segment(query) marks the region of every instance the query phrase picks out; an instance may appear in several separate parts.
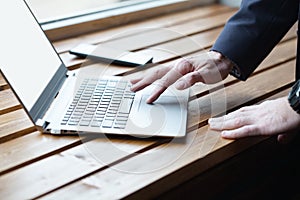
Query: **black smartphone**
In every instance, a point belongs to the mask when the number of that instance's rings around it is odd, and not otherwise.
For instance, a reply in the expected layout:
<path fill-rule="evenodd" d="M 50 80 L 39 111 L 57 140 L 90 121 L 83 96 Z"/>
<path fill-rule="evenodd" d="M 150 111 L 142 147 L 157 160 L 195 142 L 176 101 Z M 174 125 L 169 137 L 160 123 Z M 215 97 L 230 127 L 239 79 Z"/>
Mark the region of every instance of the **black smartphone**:
<path fill-rule="evenodd" d="M 118 65 L 129 66 L 133 67 L 145 65 L 151 63 L 152 63 L 153 57 L 148 55 L 143 54 L 138 52 L 131 52 L 129 51 L 112 48 L 101 44 L 99 45 L 81 44 L 74 48 L 69 51 L 69 53 L 77 56 L 82 58 L 86 58 L 102 62 L 118 64 Z"/>

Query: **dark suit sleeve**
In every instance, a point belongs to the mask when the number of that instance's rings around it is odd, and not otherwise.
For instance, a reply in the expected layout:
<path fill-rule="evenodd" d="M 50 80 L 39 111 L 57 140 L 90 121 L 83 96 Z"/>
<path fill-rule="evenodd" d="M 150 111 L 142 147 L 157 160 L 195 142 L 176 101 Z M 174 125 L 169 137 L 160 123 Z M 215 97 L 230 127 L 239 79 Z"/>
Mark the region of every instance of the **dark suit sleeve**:
<path fill-rule="evenodd" d="M 235 63 L 240 71 L 240 75 L 234 75 L 241 80 L 246 80 L 250 75 L 283 37 L 298 19 L 298 14 L 299 0 L 243 0 L 239 10 L 226 24 L 222 32 L 213 46 L 211 50 L 218 51 Z"/>

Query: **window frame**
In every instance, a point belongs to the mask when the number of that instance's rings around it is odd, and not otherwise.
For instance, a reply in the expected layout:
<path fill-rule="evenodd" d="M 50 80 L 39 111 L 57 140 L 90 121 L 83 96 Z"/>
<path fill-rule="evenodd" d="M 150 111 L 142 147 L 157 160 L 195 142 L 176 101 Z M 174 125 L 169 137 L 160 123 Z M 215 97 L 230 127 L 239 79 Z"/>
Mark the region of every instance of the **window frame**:
<path fill-rule="evenodd" d="M 48 37 L 51 41 L 56 41 L 72 37 L 75 37 L 87 33 L 103 30 L 114 27 L 130 23 L 137 22 L 149 18 L 177 11 L 184 10 L 198 6 L 206 5 L 211 4 L 216 2 L 216 0 L 164 0 L 162 1 L 155 1 L 138 4 L 131 5 L 126 7 L 123 7 L 85 14 L 69 18 L 65 18 L 60 20 L 53 20 L 49 22 L 42 22 L 40 23 L 43 29 Z"/>

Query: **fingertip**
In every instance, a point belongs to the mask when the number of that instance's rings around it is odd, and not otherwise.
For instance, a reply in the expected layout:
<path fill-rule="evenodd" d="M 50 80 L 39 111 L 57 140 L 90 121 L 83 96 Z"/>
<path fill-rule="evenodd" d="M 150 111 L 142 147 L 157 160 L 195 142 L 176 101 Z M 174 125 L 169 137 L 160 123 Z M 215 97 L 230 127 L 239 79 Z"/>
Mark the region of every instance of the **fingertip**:
<path fill-rule="evenodd" d="M 148 86 L 148 84 L 144 84 L 140 82 L 137 83 L 132 85 L 130 89 L 132 92 L 136 92 L 141 90 Z"/>
<path fill-rule="evenodd" d="M 151 95 L 146 101 L 147 104 L 151 104 L 157 99 L 154 99 Z"/>
<path fill-rule="evenodd" d="M 132 92 L 136 92 L 137 89 L 135 85 L 134 85 L 130 87 L 130 89 Z"/>
<path fill-rule="evenodd" d="M 222 131 L 221 134 L 221 136 L 226 138 L 226 136 L 227 138 L 229 134 L 228 131 Z"/>
<path fill-rule="evenodd" d="M 221 137 L 225 138 L 226 139 L 234 139 L 234 137 L 230 131 L 222 131 L 221 133 Z"/>
<path fill-rule="evenodd" d="M 213 121 L 213 119 L 211 118 L 208 119 L 208 124 L 211 124 Z"/>
<path fill-rule="evenodd" d="M 208 123 L 211 129 L 215 130 L 216 128 L 216 126 L 214 125 L 216 125 L 213 119 L 211 117 L 209 120 L 208 118 Z"/>
<path fill-rule="evenodd" d="M 295 135 L 293 134 L 279 134 L 277 137 L 277 141 L 282 144 L 287 144 L 289 143 L 294 139 Z"/>
<path fill-rule="evenodd" d="M 223 123 L 224 122 L 224 118 L 222 117 L 212 117 L 214 118 L 209 118 L 208 121 L 209 124 Z"/>
<path fill-rule="evenodd" d="M 216 118 L 209 118 L 208 121 L 209 124 L 212 124 L 217 122 Z"/>
<path fill-rule="evenodd" d="M 130 82 L 131 84 L 135 84 L 141 80 L 141 78 L 137 79 L 131 79 Z"/>
<path fill-rule="evenodd" d="M 161 92 L 159 91 L 154 92 L 152 95 L 150 95 L 146 101 L 146 103 L 150 104 L 157 100 L 161 94 Z"/>
<path fill-rule="evenodd" d="M 179 90 L 183 90 L 187 88 L 187 84 L 183 81 L 179 81 L 175 84 L 175 88 Z"/>

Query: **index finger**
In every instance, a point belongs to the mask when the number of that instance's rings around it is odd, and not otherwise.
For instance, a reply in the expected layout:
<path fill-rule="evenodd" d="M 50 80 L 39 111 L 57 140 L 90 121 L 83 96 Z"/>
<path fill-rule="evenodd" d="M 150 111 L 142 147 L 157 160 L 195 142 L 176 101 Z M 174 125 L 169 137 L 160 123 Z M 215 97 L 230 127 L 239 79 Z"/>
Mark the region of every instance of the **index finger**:
<path fill-rule="evenodd" d="M 161 68 L 155 69 L 154 71 L 150 71 L 146 76 L 137 78 L 136 79 L 132 79 L 131 82 L 133 84 L 131 88 L 132 91 L 135 92 L 143 89 L 162 77 L 170 70 L 170 67 L 163 67 Z"/>
<path fill-rule="evenodd" d="M 193 71 L 193 66 L 188 60 L 184 59 L 183 59 L 174 66 L 168 73 L 155 83 L 154 83 L 156 86 L 153 91 L 152 95 L 148 98 L 146 102 L 149 103 L 151 103 L 155 101 L 168 87 L 174 83 L 180 78 L 184 75 L 192 71 Z"/>

